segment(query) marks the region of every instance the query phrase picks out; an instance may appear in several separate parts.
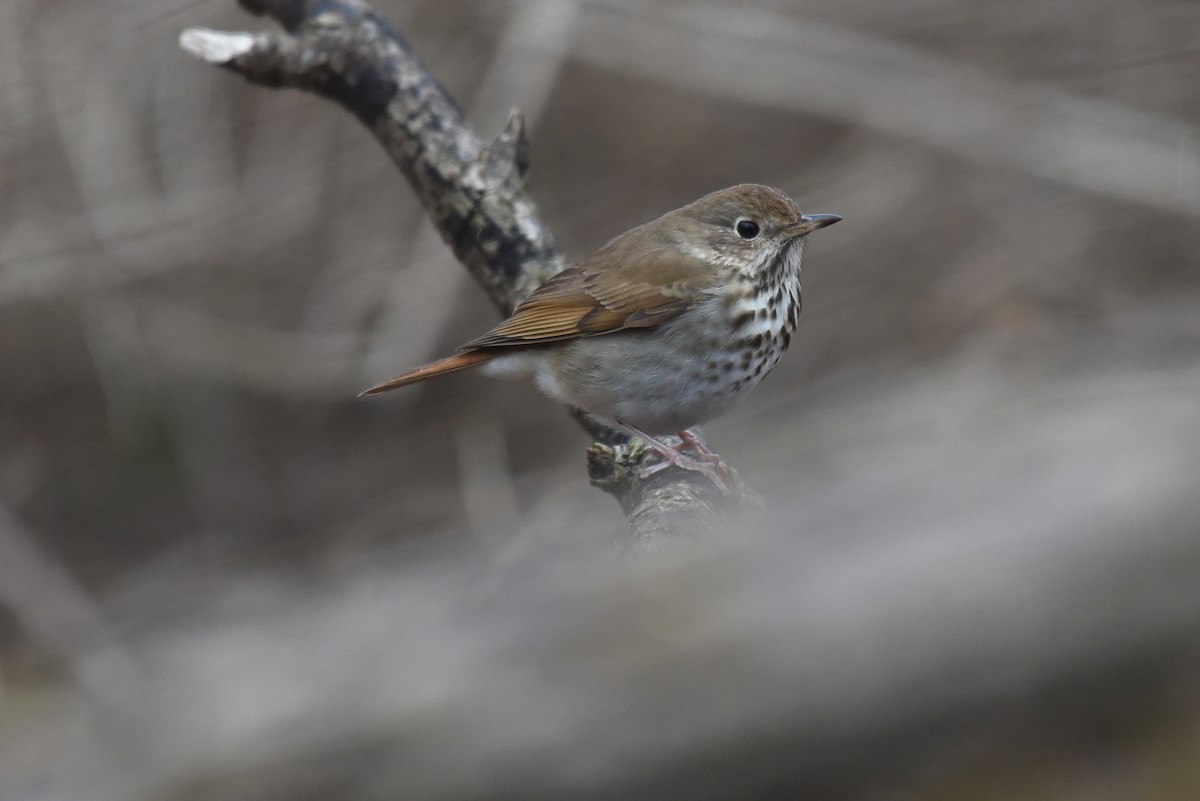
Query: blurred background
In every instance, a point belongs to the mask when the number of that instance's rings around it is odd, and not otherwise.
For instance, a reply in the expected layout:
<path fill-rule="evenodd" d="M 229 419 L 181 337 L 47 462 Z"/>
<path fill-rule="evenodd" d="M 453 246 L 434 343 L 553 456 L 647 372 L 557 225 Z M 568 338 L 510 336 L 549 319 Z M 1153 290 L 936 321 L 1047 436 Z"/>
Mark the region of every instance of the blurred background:
<path fill-rule="evenodd" d="M 307 94 L 260 89 L 183 54 L 176 40 L 186 26 L 258 31 L 273 27 L 223 0 L 120 2 L 6 0 L 0 9 L 0 798 L 17 799 L 565 798 L 1196 799 L 1200 792 L 1200 4 L 1178 0 L 835 0 L 719 2 L 376 0 L 488 139 L 518 106 L 532 125 L 531 191 L 568 254 L 579 259 L 619 232 L 730 183 L 759 182 L 784 188 L 807 210 L 846 218 L 809 242 L 799 334 L 780 366 L 740 409 L 705 428 L 710 441 L 766 500 L 724 539 L 621 557 L 625 521 L 616 503 L 586 484 L 583 432 L 537 391 L 466 373 L 367 402 L 356 391 L 446 351 L 490 326 L 498 316 L 428 225 L 412 193 L 366 130 L 341 109 Z"/>

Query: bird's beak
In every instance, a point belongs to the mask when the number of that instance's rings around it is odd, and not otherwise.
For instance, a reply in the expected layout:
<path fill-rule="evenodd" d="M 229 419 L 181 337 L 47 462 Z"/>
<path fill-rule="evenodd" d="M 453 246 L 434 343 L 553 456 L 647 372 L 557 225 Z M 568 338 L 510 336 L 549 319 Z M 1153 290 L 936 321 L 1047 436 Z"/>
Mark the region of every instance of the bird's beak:
<path fill-rule="evenodd" d="M 796 237 L 808 234 L 816 230 L 833 224 L 841 221 L 841 217 L 834 214 L 807 214 L 802 216 L 800 222 L 786 229 L 790 235 Z"/>

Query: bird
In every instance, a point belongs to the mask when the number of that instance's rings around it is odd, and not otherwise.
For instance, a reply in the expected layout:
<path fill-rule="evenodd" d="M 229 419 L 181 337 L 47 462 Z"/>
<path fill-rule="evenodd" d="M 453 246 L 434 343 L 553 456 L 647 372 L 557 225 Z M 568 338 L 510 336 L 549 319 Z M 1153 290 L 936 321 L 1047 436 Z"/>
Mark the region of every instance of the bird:
<path fill-rule="evenodd" d="M 600 423 L 642 440 L 663 458 L 641 469 L 644 477 L 672 465 L 703 474 L 728 492 L 727 468 L 691 429 L 730 410 L 771 371 L 792 340 L 801 308 L 801 265 L 807 235 L 843 219 L 835 214 L 805 214 L 784 191 L 757 184 L 742 184 L 719 190 L 616 236 L 585 260 L 552 276 L 521 301 L 509 317 L 450 356 L 396 375 L 362 392 L 359 397 L 371 396 L 475 366 L 495 377 L 531 381 L 549 397 L 582 410 Z M 678 447 L 660 439 L 671 433 L 681 438 Z"/>

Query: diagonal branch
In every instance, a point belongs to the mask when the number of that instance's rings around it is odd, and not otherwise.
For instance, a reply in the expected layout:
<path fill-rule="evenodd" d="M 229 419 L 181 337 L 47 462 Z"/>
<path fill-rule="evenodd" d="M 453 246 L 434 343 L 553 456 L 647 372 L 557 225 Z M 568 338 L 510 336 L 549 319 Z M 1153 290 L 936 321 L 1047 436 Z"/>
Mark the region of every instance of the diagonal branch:
<path fill-rule="evenodd" d="M 181 33 L 180 46 L 202 60 L 236 72 L 255 84 L 303 89 L 337 102 L 359 118 L 370 130 L 408 180 L 445 241 L 505 314 L 522 298 L 565 265 L 564 258 L 523 185 L 529 162 L 529 148 L 521 115 L 514 111 L 503 133 L 486 145 L 468 128 L 459 107 L 387 21 L 362 0 L 238 0 L 247 11 L 277 19 L 287 34 L 222 32 L 193 27 Z M 664 535 L 692 535 L 720 528 L 729 510 L 739 505 L 740 497 L 731 502 L 710 482 L 697 474 L 672 468 L 642 480 L 639 466 L 650 456 L 639 444 L 584 422 L 584 427 L 598 440 L 587 453 L 591 482 L 617 498 L 628 516 L 634 544 L 651 544 Z"/>

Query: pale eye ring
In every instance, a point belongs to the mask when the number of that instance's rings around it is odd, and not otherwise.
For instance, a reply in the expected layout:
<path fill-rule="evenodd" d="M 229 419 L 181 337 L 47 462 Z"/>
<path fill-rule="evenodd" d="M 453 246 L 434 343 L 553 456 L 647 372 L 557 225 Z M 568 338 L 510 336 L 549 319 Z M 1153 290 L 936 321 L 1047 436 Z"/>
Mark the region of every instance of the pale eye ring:
<path fill-rule="evenodd" d="M 748 240 L 755 239 L 759 235 L 761 230 L 759 225 L 753 220 L 746 218 L 739 218 L 734 225 L 736 233 L 742 238 Z"/>

